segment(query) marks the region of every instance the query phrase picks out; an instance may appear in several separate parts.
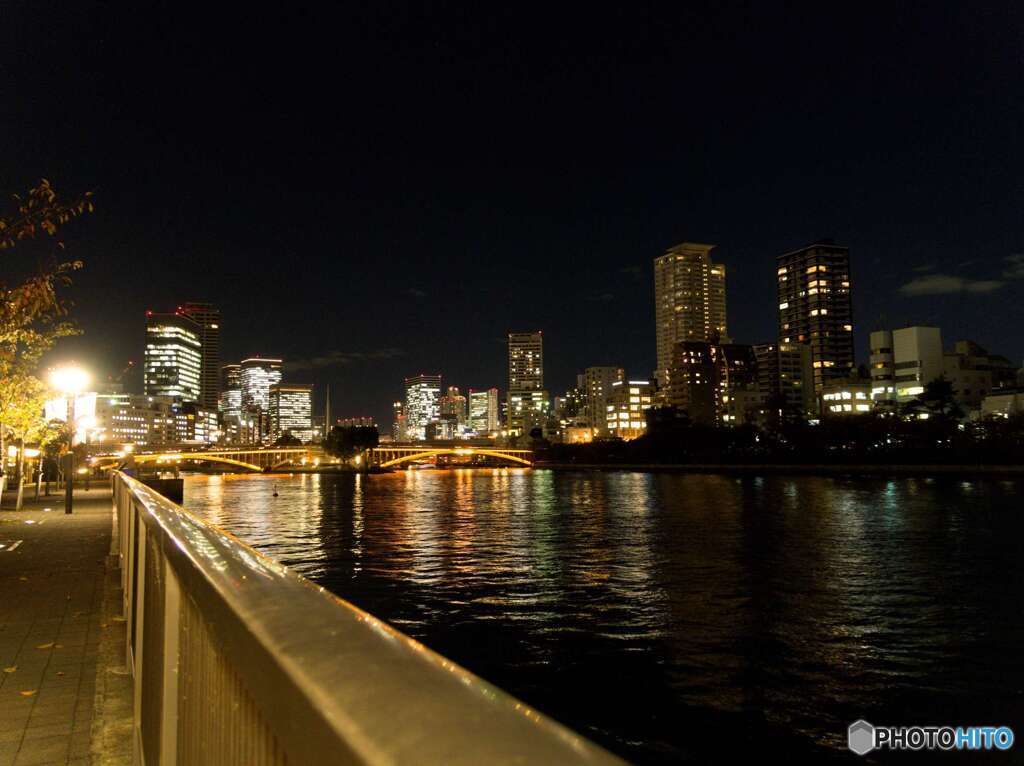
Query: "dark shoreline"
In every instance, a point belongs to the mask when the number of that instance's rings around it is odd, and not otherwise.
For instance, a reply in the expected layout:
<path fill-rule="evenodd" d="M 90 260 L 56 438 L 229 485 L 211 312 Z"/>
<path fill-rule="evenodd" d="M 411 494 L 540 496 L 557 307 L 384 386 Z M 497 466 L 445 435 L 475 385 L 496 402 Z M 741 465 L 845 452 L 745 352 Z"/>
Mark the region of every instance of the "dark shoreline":
<path fill-rule="evenodd" d="M 850 474 L 880 476 L 888 475 L 901 476 L 976 476 L 1024 479 L 1024 465 L 989 465 L 895 464 L 890 465 L 874 464 L 616 464 L 551 463 L 539 462 L 534 465 L 534 470 L 579 471 L 625 471 L 691 473 L 785 474 L 808 475 L 846 475 Z"/>

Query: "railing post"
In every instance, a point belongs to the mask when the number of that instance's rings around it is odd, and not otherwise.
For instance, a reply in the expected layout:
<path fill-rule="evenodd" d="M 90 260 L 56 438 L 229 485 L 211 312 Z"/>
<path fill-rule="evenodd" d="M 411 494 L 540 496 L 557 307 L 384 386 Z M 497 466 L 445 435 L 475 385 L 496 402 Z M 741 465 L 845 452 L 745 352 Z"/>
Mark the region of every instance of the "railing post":
<path fill-rule="evenodd" d="M 179 680 L 179 651 L 181 604 L 180 586 L 177 577 L 166 558 L 163 562 L 165 595 L 163 635 L 164 649 L 162 676 L 163 697 L 161 707 L 161 735 L 160 760 L 161 766 L 172 766 L 177 763 Z"/>
<path fill-rule="evenodd" d="M 133 713 L 132 764 L 143 765 L 141 720 L 142 708 L 142 674 L 144 629 L 145 587 L 146 531 L 145 525 L 141 521 L 135 511 L 136 523 L 135 535 L 137 539 L 137 554 L 132 575 L 133 583 L 133 607 L 129 616 L 129 637 L 134 636 L 134 642 L 128 641 L 131 660 L 130 669 L 133 680 Z"/>

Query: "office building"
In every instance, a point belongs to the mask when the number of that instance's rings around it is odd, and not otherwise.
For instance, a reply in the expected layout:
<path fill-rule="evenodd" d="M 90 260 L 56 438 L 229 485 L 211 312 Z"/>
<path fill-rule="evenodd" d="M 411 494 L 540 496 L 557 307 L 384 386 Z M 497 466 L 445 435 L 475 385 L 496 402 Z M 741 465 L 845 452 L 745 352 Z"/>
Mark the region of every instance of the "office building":
<path fill-rule="evenodd" d="M 282 359 L 256 358 L 242 360 L 240 364 L 239 377 L 241 392 L 241 400 L 243 407 L 254 406 L 264 413 L 269 412 L 270 400 L 270 388 L 282 381 Z"/>
<path fill-rule="evenodd" d="M 465 396 L 461 395 L 459 388 L 454 386 L 449 386 L 445 394 L 440 398 L 439 403 L 440 414 L 443 416 L 451 416 L 455 417 L 458 431 L 465 430 L 468 426 L 468 411 L 467 400 Z"/>
<path fill-rule="evenodd" d="M 812 371 L 815 395 L 820 396 L 824 383 L 849 378 L 854 370 L 854 349 L 849 248 L 822 241 L 779 256 L 777 262 L 779 344 L 800 343 L 811 347 Z"/>
<path fill-rule="evenodd" d="M 179 313 L 161 313 L 147 312 L 145 357 L 144 362 L 144 393 L 151 396 L 163 396 L 176 397 L 186 401 L 199 401 L 201 388 L 200 378 L 202 357 L 199 328 L 193 320 Z"/>
<path fill-rule="evenodd" d="M 177 308 L 180 313 L 192 319 L 198 327 L 201 347 L 200 388 L 199 403 L 208 411 L 216 410 L 218 406 L 221 379 L 220 356 L 220 326 L 221 318 L 219 309 L 208 303 L 188 302 Z"/>
<path fill-rule="evenodd" d="M 469 394 L 469 420 L 471 430 L 480 435 L 488 435 L 496 433 L 499 429 L 499 412 L 498 391 L 497 387 L 478 391 L 470 389 Z"/>
<path fill-rule="evenodd" d="M 406 417 L 404 411 L 404 403 L 401 401 L 394 401 L 392 407 L 392 438 L 394 442 L 402 442 L 407 439 L 406 432 Z"/>
<path fill-rule="evenodd" d="M 550 403 L 547 391 L 527 391 L 507 392 L 507 422 L 510 435 L 522 435 L 529 434 L 531 430 L 539 427 L 543 428 L 550 411 Z"/>
<path fill-rule="evenodd" d="M 605 422 L 601 430 L 602 434 L 627 440 L 631 440 L 643 435 L 646 431 L 646 410 L 653 406 L 655 387 L 649 380 L 620 380 L 612 381 L 605 399 Z M 586 437 L 573 432 L 569 438 L 575 438 L 579 441 L 586 441 Z"/>
<path fill-rule="evenodd" d="M 592 429 L 595 438 L 606 434 L 607 419 L 606 414 L 606 399 L 610 394 L 614 383 L 619 382 L 625 379 L 625 372 L 623 368 L 616 366 L 597 366 L 586 368 L 582 376 L 583 392 L 585 399 L 583 418 Z"/>
<path fill-rule="evenodd" d="M 270 434 L 272 440 L 276 440 L 285 434 L 289 434 L 304 443 L 310 442 L 313 438 L 312 423 L 312 396 L 313 386 L 309 384 L 276 383 L 271 385 L 268 392 L 270 421 Z"/>
<path fill-rule="evenodd" d="M 174 418 L 175 443 L 209 445 L 219 443 L 221 436 L 221 430 L 216 410 L 206 408 L 195 402 L 183 402 L 175 401 L 170 408 Z"/>
<path fill-rule="evenodd" d="M 232 418 L 236 420 L 241 419 L 242 405 L 242 399 L 240 369 L 240 364 L 229 364 L 221 367 L 221 378 L 218 408 L 221 414 L 225 419 Z"/>
<path fill-rule="evenodd" d="M 426 439 L 426 424 L 439 420 L 440 415 L 441 375 L 419 375 L 405 379 L 405 440 L 421 441 Z"/>
<path fill-rule="evenodd" d="M 549 410 L 548 395 L 544 388 L 543 365 L 543 337 L 541 332 L 508 333 L 508 385 L 506 401 L 507 430 L 515 436 L 524 432 L 523 412 L 542 412 L 546 414 Z"/>
<path fill-rule="evenodd" d="M 685 242 L 668 249 L 665 254 L 654 259 L 655 309 L 657 352 L 656 378 L 660 390 L 667 391 L 675 346 L 680 342 L 727 342 L 726 303 L 726 271 L 724 265 L 713 263 L 709 255 L 716 245 Z"/>

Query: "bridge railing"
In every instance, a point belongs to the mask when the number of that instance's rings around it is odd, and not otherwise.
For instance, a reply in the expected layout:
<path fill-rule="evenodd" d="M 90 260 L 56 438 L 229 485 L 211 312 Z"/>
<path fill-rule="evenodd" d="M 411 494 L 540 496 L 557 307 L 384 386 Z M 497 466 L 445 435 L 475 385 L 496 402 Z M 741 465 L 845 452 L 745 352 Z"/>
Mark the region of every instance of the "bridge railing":
<path fill-rule="evenodd" d="M 613 756 L 365 612 L 325 591 L 120 472 L 112 476 L 117 536 L 115 547 L 121 560 L 128 666 L 133 678 L 134 700 L 133 759 L 135 764 L 193 764 L 261 766 L 265 764 L 427 764 L 532 763 L 589 764 L 619 763 Z"/>

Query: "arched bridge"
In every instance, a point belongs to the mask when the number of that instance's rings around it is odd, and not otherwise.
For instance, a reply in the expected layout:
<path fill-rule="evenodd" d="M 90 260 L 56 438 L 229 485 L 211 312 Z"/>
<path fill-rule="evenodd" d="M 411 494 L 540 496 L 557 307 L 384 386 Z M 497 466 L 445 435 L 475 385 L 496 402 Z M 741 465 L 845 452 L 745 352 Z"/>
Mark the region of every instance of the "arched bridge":
<path fill-rule="evenodd" d="M 189 451 L 170 451 L 138 452 L 121 455 L 97 458 L 97 462 L 104 463 L 101 467 L 106 470 L 125 463 L 179 465 L 185 461 L 194 461 L 216 463 L 256 471 L 268 471 L 285 465 L 299 463 L 314 463 L 322 457 L 320 448 L 310 447 L 270 447 L 266 448 L 244 448 Z"/>
<path fill-rule="evenodd" d="M 370 461 L 372 465 L 385 468 L 441 456 L 480 457 L 492 458 L 518 465 L 533 466 L 533 451 L 528 449 L 512 449 L 490 446 L 423 445 L 395 446 L 390 445 L 375 447 L 370 450 Z"/>

